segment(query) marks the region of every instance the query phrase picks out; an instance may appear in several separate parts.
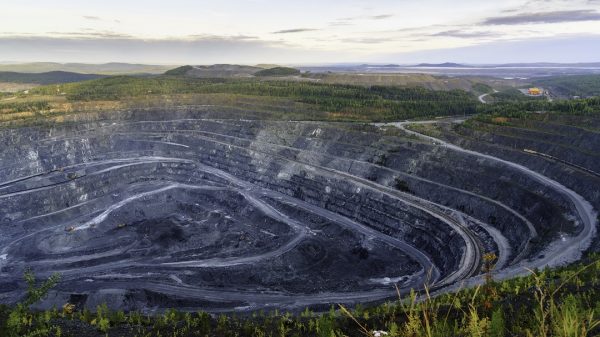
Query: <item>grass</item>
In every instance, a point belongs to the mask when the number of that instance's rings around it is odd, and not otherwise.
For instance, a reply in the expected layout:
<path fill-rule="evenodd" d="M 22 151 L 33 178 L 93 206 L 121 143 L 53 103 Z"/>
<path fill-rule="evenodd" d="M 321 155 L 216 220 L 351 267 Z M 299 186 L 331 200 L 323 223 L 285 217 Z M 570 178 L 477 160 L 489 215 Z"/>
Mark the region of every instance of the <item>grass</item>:
<path fill-rule="evenodd" d="M 433 297 L 426 286 L 423 292 L 398 293 L 397 300 L 370 307 L 338 305 L 325 313 L 315 313 L 308 309 L 294 314 L 275 311 L 267 313 L 261 311 L 242 316 L 234 315 L 216 315 L 203 312 L 182 312 L 172 309 L 154 316 L 133 312 L 111 311 L 105 305 L 97 306 L 94 314 L 86 309 L 75 309 L 67 304 L 61 308 L 38 312 L 27 310 L 32 301 L 42 298 L 56 280 L 48 280 L 36 289 L 31 273 L 26 275 L 30 287 L 25 301 L 17 306 L 0 308 L 0 335 L 5 336 L 236 336 L 274 336 L 373 337 L 377 336 L 400 337 L 466 337 L 503 336 L 543 337 L 554 336 L 575 337 L 598 336 L 600 323 L 600 256 L 594 255 L 577 264 L 550 270 L 534 270 L 529 276 L 503 281 L 493 281 L 493 271 L 488 271 L 490 277 L 481 286 Z"/>

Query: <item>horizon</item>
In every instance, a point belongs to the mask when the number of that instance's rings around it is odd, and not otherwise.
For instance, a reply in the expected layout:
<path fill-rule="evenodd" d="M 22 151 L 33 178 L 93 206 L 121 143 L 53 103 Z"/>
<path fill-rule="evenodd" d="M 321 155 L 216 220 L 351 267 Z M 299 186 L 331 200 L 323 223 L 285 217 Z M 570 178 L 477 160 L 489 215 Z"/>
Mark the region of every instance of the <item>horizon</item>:
<path fill-rule="evenodd" d="M 303 68 L 318 67 L 329 67 L 333 68 L 340 67 L 356 67 L 365 66 L 409 68 L 417 68 L 421 67 L 425 68 L 429 66 L 434 67 L 445 68 L 442 66 L 448 64 L 473 68 L 482 67 L 506 67 L 523 65 L 540 66 L 548 65 L 548 67 L 559 66 L 585 67 L 591 64 L 600 66 L 600 61 L 578 62 L 548 62 L 544 61 L 536 62 L 485 63 L 474 63 L 447 61 L 437 62 L 420 62 L 416 61 L 412 63 L 374 62 L 347 62 L 315 63 L 269 63 L 265 62 L 251 63 L 200 63 L 196 64 L 188 63 L 181 63 L 177 64 L 169 63 L 150 63 L 128 62 L 112 61 L 92 63 L 94 62 L 69 62 L 47 61 L 38 61 L 24 62 L 8 60 L 0 60 L 0 65 L 5 66 L 15 66 L 33 64 L 80 65 L 98 66 L 115 64 L 165 67 L 196 66 L 232 65 L 243 66 L 286 66 Z"/>
<path fill-rule="evenodd" d="M 0 17 L 0 51 L 4 60 L 23 63 L 38 62 L 80 63 L 100 64 L 112 62 L 166 65 L 231 63 L 238 64 L 276 63 L 281 64 L 333 64 L 352 63 L 403 64 L 452 62 L 469 64 L 548 63 L 596 63 L 600 47 L 600 0 L 510 0 L 500 3 L 463 0 L 450 4 L 441 0 L 426 0 L 416 3 L 387 0 L 371 1 L 362 0 L 321 2 L 310 0 L 302 2 L 277 2 L 270 0 L 238 0 L 216 3 L 175 0 L 165 4 L 158 1 L 94 1 L 79 3 L 73 0 L 58 0 L 51 3 L 29 0 L 4 5 Z"/>

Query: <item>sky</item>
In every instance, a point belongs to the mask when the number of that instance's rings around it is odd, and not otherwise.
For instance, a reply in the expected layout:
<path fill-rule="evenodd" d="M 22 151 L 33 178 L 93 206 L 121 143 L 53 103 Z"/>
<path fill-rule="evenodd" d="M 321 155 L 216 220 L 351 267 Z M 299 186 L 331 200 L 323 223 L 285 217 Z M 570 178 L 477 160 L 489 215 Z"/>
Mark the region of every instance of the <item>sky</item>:
<path fill-rule="evenodd" d="M 19 0 L 2 3 L 0 13 L 0 62 L 37 62 L 41 61 L 94 63 L 119 62 L 164 64 L 269 63 L 287 64 L 378 63 L 408 64 L 426 62 L 493 63 L 530 62 L 600 62 L 600 0 L 453 0 L 307 0 L 299 1 L 277 0 L 177 0 L 161 1 L 101 0 L 57 0 L 49 1 Z"/>

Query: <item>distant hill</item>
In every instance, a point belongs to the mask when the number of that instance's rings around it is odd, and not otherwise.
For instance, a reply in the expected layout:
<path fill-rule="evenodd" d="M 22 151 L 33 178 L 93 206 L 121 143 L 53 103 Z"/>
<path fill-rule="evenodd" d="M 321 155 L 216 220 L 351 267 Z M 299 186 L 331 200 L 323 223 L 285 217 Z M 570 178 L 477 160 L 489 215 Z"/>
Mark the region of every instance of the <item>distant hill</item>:
<path fill-rule="evenodd" d="M 86 74 L 119 75 L 120 74 L 161 74 L 168 70 L 173 68 L 174 66 L 119 63 L 92 64 L 72 63 L 34 62 L 36 63 L 10 64 L 0 64 L 0 71 L 5 71 L 27 73 L 40 73 L 58 71 L 70 72 Z"/>
<path fill-rule="evenodd" d="M 219 78 L 242 77 L 251 77 L 257 72 L 263 70 L 263 68 L 251 66 L 238 65 L 226 64 L 215 64 L 217 65 L 199 66 L 189 66 L 185 72 L 185 76 L 199 78 Z"/>
<path fill-rule="evenodd" d="M 273 68 L 280 67 L 280 65 L 274 64 L 256 64 L 255 67 L 263 68 L 264 69 L 268 69 Z"/>
<path fill-rule="evenodd" d="M 358 67 L 365 68 L 397 68 L 401 66 L 397 64 L 382 64 L 384 65 L 376 64 L 362 64 Z"/>
<path fill-rule="evenodd" d="M 164 73 L 165 75 L 174 76 L 184 76 L 190 71 L 194 69 L 194 67 L 187 65 L 179 67 L 169 70 Z"/>
<path fill-rule="evenodd" d="M 254 74 L 256 76 L 262 77 L 277 76 L 291 76 L 298 75 L 300 74 L 300 70 L 294 68 L 284 67 L 276 67 L 274 68 L 266 69 L 259 71 Z"/>
<path fill-rule="evenodd" d="M 0 82 L 11 83 L 18 83 L 39 84 L 44 85 L 48 84 L 67 83 L 77 82 L 105 77 L 104 75 L 90 74 L 84 74 L 60 71 L 51 71 L 53 72 L 37 73 L 29 73 L 7 72 L 0 72 Z"/>
<path fill-rule="evenodd" d="M 427 63 L 421 63 L 414 66 L 415 67 L 434 67 L 443 68 L 468 67 L 468 66 L 462 64 L 446 62 L 446 63 L 435 64 Z"/>
<path fill-rule="evenodd" d="M 275 67 L 266 69 L 261 67 L 229 64 L 215 64 L 217 65 L 193 66 L 188 65 L 171 69 L 165 72 L 165 75 L 178 76 L 184 76 L 198 78 L 230 78 L 251 77 L 256 76 L 260 77 L 279 76 L 291 76 L 300 74 L 300 70 L 294 68 L 284 67 Z"/>
<path fill-rule="evenodd" d="M 541 62 L 537 63 L 514 63 L 495 65 L 495 67 L 522 67 L 526 68 L 545 67 L 568 68 L 586 68 L 584 67 L 600 68 L 600 62 L 582 63 L 556 63 Z"/>

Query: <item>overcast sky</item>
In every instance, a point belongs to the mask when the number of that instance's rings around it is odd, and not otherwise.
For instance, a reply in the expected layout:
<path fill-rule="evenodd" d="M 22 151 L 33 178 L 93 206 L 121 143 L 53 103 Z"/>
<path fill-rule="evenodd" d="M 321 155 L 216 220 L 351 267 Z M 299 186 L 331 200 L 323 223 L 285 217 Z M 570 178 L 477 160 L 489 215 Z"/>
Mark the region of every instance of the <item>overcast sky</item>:
<path fill-rule="evenodd" d="M 505 0 L 501 1 L 469 0 L 444 1 L 440 0 L 227 0 L 213 1 L 171 0 L 167 1 L 89 0 L 60 0 L 46 1 L 21 0 L 3 2 L 0 12 L 0 61 L 42 61 L 99 63 L 111 61 L 166 64 L 259 63 L 312 64 L 350 62 L 382 62 L 399 63 L 432 62 L 497 63 L 518 62 L 585 62 L 600 61 L 600 0 Z"/>

